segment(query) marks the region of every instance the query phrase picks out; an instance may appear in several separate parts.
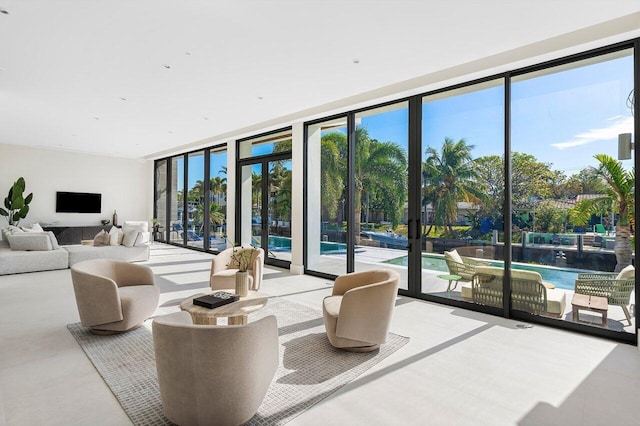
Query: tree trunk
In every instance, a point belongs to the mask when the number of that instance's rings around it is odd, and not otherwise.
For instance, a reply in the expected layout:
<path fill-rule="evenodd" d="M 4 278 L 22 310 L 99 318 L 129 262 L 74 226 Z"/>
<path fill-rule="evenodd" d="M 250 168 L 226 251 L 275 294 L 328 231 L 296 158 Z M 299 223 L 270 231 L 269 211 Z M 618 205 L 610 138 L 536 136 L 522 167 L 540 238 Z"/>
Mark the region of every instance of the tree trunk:
<path fill-rule="evenodd" d="M 615 268 L 615 272 L 619 272 L 625 267 L 631 264 L 632 252 L 630 241 L 630 230 L 628 225 L 618 225 L 616 228 L 616 237 L 614 249 L 617 263 Z"/>

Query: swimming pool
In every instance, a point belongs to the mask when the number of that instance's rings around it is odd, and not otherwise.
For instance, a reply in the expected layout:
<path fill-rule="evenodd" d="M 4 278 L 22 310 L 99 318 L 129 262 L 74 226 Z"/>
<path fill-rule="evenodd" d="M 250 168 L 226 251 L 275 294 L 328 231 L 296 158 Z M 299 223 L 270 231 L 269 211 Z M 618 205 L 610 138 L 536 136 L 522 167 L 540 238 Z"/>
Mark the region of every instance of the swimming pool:
<path fill-rule="evenodd" d="M 291 238 L 285 237 L 273 236 L 269 236 L 269 250 L 276 252 L 291 252 Z M 330 254 L 346 254 L 346 243 L 327 242 L 323 241 L 324 242 L 320 242 L 320 253 L 325 255 Z M 356 252 L 360 250 L 357 249 L 360 247 L 356 247 Z"/>
<path fill-rule="evenodd" d="M 567 290 L 573 290 L 575 281 L 579 273 L 586 272 L 595 272 L 589 270 L 561 268 L 549 266 L 525 264 L 514 262 L 511 268 L 539 272 L 543 280 L 554 284 L 557 288 Z M 422 259 L 422 268 L 440 272 L 449 272 L 449 270 L 443 257 L 444 256 L 428 255 L 423 254 Z M 383 262 L 396 265 L 407 266 L 407 256 L 387 260 Z M 491 262 L 490 266 L 503 267 L 503 262 Z"/>

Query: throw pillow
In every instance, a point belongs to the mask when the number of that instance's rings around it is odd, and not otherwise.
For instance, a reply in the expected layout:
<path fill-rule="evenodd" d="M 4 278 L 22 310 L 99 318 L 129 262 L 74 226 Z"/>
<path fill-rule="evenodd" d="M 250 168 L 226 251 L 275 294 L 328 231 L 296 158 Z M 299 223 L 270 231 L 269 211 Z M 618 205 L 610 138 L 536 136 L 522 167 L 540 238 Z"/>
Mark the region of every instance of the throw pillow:
<path fill-rule="evenodd" d="M 144 245 L 144 232 L 138 232 L 137 235 L 136 239 L 134 243 L 134 246 L 139 246 Z"/>
<path fill-rule="evenodd" d="M 462 264 L 464 263 L 461 257 L 457 251 L 457 250 L 454 249 L 449 252 L 445 252 L 445 256 L 449 256 L 451 259 L 452 260 L 457 263 Z"/>
<path fill-rule="evenodd" d="M 98 246 L 108 246 L 110 242 L 110 238 L 108 233 L 107 233 L 103 230 L 102 230 L 94 237 L 94 241 L 93 245 L 97 247 Z"/>
<path fill-rule="evenodd" d="M 129 230 L 129 231 L 124 232 L 124 236 L 122 241 L 122 245 L 126 247 L 133 247 L 138 236 L 138 231 L 133 230 Z"/>
<path fill-rule="evenodd" d="M 8 241 L 12 251 L 48 251 L 53 249 L 49 235 L 45 233 L 16 233 L 8 237 Z"/>
<path fill-rule="evenodd" d="M 18 227 L 13 225 L 9 225 L 7 228 L 8 232 L 12 234 L 17 233 L 23 233 L 24 231 Z"/>
<path fill-rule="evenodd" d="M 51 241 L 52 249 L 55 250 L 59 249 L 60 247 L 58 243 L 54 233 L 52 231 L 48 231 L 49 236 Z"/>
<path fill-rule="evenodd" d="M 20 227 L 21 230 L 25 232 L 45 232 L 39 223 L 35 223 L 30 226 L 32 227 Z"/>
<path fill-rule="evenodd" d="M 110 240 L 110 245 L 114 246 L 119 245 L 121 245 L 124 235 L 122 230 L 114 226 L 113 226 L 109 232 Z"/>
<path fill-rule="evenodd" d="M 631 279 L 635 278 L 635 269 L 633 265 L 628 265 L 628 266 L 621 270 L 616 278 L 617 279 L 622 279 L 626 280 L 627 279 Z"/>

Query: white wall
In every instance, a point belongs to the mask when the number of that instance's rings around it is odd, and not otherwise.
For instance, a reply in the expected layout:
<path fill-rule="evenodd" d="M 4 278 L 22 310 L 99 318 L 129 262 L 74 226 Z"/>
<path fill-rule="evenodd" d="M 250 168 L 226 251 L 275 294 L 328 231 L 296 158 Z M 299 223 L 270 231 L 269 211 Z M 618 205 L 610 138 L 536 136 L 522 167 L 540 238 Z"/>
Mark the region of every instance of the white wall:
<path fill-rule="evenodd" d="M 0 204 L 4 201 L 10 187 L 20 176 L 24 177 L 26 182 L 26 194 L 33 192 L 33 199 L 28 216 L 21 223 L 27 224 L 37 222 L 44 224 L 71 225 L 99 225 L 102 218 L 111 220 L 115 208 L 118 214 L 118 223 L 122 223 L 126 220 L 151 220 L 153 212 L 152 207 L 153 182 L 152 161 L 127 159 L 84 154 L 55 150 L 34 148 L 0 144 Z M 62 213 L 55 213 L 56 191 L 83 192 L 98 193 L 102 194 L 102 210 L 100 214 Z M 0 215 L 0 229 L 7 224 L 6 218 Z"/>

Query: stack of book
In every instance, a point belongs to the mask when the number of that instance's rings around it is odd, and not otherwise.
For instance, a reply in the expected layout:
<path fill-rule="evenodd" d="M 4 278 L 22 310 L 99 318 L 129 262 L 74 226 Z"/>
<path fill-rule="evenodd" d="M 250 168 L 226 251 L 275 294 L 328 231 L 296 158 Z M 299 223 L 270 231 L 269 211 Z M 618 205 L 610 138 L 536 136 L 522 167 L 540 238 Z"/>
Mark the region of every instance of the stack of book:
<path fill-rule="evenodd" d="M 240 300 L 238 295 L 226 292 L 219 291 L 211 294 L 199 297 L 193 300 L 193 304 L 211 309 L 212 309 Z"/>

